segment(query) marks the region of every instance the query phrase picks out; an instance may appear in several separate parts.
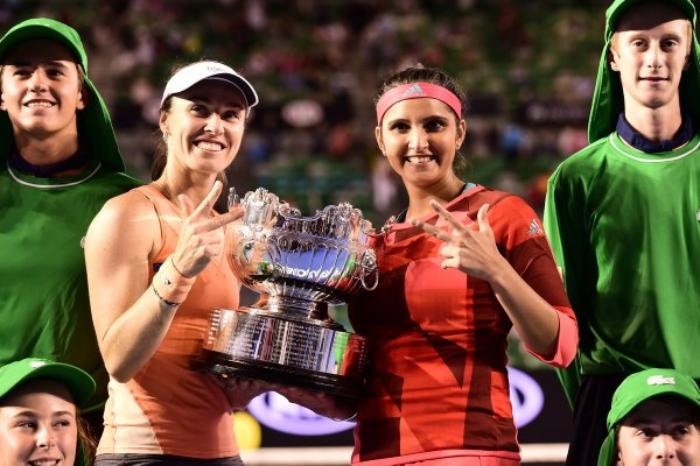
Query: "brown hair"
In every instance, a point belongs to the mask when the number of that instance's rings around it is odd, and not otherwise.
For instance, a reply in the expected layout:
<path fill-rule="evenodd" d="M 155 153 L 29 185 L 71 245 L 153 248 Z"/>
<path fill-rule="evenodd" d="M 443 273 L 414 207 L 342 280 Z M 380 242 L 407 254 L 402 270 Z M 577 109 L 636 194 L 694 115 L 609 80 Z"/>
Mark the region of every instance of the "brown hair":
<path fill-rule="evenodd" d="M 76 411 L 77 433 L 77 437 L 76 465 L 87 466 L 93 466 L 97 448 L 97 443 L 90 430 L 88 423 Z"/>
<path fill-rule="evenodd" d="M 462 115 L 466 114 L 467 104 L 467 99 L 464 91 L 454 79 L 442 70 L 435 68 L 427 68 L 417 65 L 417 66 L 406 68 L 386 78 L 380 85 L 374 100 L 375 105 L 384 94 L 391 89 L 400 85 L 418 82 L 425 82 L 438 85 L 447 89 L 458 97 L 462 106 Z M 457 149 L 453 163 L 453 169 L 456 175 L 461 177 L 467 172 L 469 165 L 467 158 L 462 153 Z M 454 115 L 457 125 L 459 124 L 459 115 Z"/>
<path fill-rule="evenodd" d="M 161 136 L 158 140 L 154 152 L 153 160 L 151 168 L 151 176 L 152 180 L 158 179 L 163 173 L 167 160 L 167 146 L 160 129 L 155 132 L 160 134 Z M 172 96 L 169 96 L 163 103 L 160 110 L 160 113 L 169 113 L 171 105 Z"/>
<path fill-rule="evenodd" d="M 151 177 L 153 181 L 159 178 L 163 173 L 167 160 L 167 146 L 162 133 L 159 128 L 156 132 L 159 136 L 154 151 L 153 160 L 151 168 Z M 164 112 L 169 113 L 171 108 L 172 94 L 163 102 L 160 109 L 159 116 Z M 176 64 L 171 67 L 168 81 L 182 68 L 187 64 Z"/>

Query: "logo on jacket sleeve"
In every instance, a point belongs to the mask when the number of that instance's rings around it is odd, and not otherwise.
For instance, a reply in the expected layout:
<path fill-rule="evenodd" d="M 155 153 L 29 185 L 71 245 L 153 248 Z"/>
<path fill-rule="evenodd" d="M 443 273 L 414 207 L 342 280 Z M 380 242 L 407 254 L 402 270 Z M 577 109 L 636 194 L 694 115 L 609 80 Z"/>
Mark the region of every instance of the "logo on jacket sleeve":
<path fill-rule="evenodd" d="M 539 235 L 543 234 L 543 230 L 541 225 L 537 218 L 533 218 L 530 223 L 528 230 L 528 234 L 531 236 Z"/>

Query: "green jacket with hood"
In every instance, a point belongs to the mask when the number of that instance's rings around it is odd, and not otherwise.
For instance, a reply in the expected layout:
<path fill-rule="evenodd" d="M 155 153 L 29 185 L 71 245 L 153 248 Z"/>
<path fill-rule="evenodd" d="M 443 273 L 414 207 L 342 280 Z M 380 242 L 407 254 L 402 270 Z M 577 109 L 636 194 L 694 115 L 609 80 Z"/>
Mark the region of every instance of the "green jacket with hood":
<path fill-rule="evenodd" d="M 688 66 L 684 71 L 679 88 L 682 110 L 693 117 L 695 136 L 682 148 L 662 153 L 644 153 L 622 142 L 615 130 L 618 116 L 625 110 L 619 75 L 608 66 L 608 52 L 614 29 L 621 14 L 640 0 L 615 0 L 606 13 L 605 43 L 601 56 L 588 126 L 590 145 L 565 160 L 550 178 L 544 216 L 545 227 L 556 259 L 561 268 L 569 297 L 578 319 L 580 335 L 579 353 L 574 363 L 559 374 L 570 402 L 574 401 L 581 375 L 633 373 L 650 367 L 672 367 L 700 379 L 700 368 L 695 351 L 690 350 L 700 338 L 700 149 L 697 126 L 700 122 L 700 47 L 694 32 Z M 666 0 L 680 8 L 695 27 L 695 9 L 691 0 Z"/>
<path fill-rule="evenodd" d="M 29 175 L 12 168 L 7 162 L 9 153 L 16 150 L 11 122 L 6 112 L 0 112 L 0 322 L 0 365 L 28 357 L 40 357 L 73 364 L 87 371 L 97 381 L 98 389 L 87 409 L 97 407 L 106 400 L 107 376 L 97 345 L 90 312 L 82 240 L 92 219 L 107 200 L 136 186 L 139 182 L 126 175 L 107 108 L 94 85 L 88 77 L 88 63 L 84 48 L 76 31 L 60 22 L 44 18 L 36 18 L 19 23 L 0 38 L 0 64 L 14 46 L 26 40 L 44 38 L 57 41 L 73 53 L 85 76 L 84 85 L 87 89 L 87 106 L 78 112 L 77 123 L 81 149 L 93 156 L 87 167 L 76 175 L 66 178 L 46 178 Z"/>

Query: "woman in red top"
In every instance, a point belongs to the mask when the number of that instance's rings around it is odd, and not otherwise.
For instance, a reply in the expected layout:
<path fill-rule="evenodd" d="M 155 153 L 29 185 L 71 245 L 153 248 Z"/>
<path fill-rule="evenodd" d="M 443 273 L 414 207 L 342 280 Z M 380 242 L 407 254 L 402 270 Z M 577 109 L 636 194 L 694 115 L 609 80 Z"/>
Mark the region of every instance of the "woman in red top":
<path fill-rule="evenodd" d="M 376 141 L 384 157 L 402 180 L 410 200 L 407 209 L 396 218 L 392 218 L 378 236 L 376 246 L 380 271 L 379 287 L 350 303 L 350 318 L 355 330 L 371 338 L 372 349 L 368 393 L 359 406 L 352 463 L 370 466 L 408 464 L 435 465 L 517 465 L 520 460 L 510 401 L 506 365 L 506 336 L 513 326 L 531 353 L 554 366 L 566 366 L 574 356 L 578 342 L 576 322 L 537 215 L 524 201 L 513 195 L 462 181 L 456 170 L 460 157 L 458 152 L 468 132 L 462 112 L 463 93 L 449 76 L 435 69 L 409 68 L 389 77 L 381 87 L 377 101 Z"/>

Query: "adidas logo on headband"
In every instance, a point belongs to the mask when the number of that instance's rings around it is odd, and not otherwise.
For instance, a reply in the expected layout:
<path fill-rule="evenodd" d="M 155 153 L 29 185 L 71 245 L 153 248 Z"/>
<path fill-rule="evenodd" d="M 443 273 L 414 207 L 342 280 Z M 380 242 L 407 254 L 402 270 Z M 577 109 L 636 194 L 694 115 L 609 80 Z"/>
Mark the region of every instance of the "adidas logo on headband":
<path fill-rule="evenodd" d="M 421 96 L 425 95 L 425 92 L 422 87 L 418 84 L 413 84 L 413 85 L 404 91 L 401 96 L 404 98 L 412 96 Z"/>

